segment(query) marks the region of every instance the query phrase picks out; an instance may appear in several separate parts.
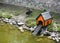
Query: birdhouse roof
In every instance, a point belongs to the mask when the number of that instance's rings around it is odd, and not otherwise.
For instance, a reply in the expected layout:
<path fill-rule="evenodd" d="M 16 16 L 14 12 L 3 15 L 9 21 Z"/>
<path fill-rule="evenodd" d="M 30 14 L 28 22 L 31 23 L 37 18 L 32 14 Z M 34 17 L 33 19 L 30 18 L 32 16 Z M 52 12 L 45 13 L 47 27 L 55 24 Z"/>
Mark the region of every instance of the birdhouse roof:
<path fill-rule="evenodd" d="M 46 20 L 47 20 L 51 18 L 51 16 L 49 12 L 43 12 L 45 13 L 41 13 L 41 14 L 45 21 Z"/>

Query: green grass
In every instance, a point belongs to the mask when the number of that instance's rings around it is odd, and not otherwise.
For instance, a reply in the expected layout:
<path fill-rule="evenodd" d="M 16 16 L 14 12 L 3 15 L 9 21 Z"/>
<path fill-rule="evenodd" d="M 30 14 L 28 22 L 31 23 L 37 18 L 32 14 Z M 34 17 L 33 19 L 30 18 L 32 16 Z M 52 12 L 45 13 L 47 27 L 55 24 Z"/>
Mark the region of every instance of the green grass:
<path fill-rule="evenodd" d="M 9 7 L 9 9 L 6 5 L 5 7 L 2 6 L 0 10 L 0 17 L 2 15 L 2 18 L 4 16 L 4 17 L 7 16 L 7 15 L 9 16 L 7 18 L 11 17 L 11 14 L 15 16 L 17 16 L 24 12 L 25 10 L 26 12 L 26 8 L 24 8 L 22 7 L 21 9 L 15 6 L 16 7 Z M 5 13 L 5 16 L 4 15 L 1 13 Z"/>
<path fill-rule="evenodd" d="M 2 12 L 0 10 L 0 17 L 2 17 Z"/>
<path fill-rule="evenodd" d="M 36 19 L 40 13 L 44 12 L 45 11 L 35 10 L 33 8 L 33 13 L 32 11 L 31 15 L 28 15 L 30 16 L 26 18 L 26 25 L 29 27 L 36 26 Z M 56 19 L 57 20 L 58 19 L 58 15 L 56 15 L 60 13 L 50 12 L 52 16 L 52 18 Z M 48 26 L 48 30 L 50 31 L 54 30 L 52 29 L 53 27 L 53 22 L 52 24 Z M 60 27 L 58 27 L 58 31 L 60 31 Z M 57 24 L 60 24 L 60 22 L 57 22 Z"/>
<path fill-rule="evenodd" d="M 7 18 L 12 18 L 11 13 L 7 12 L 3 12 L 2 15 L 2 17 Z"/>
<path fill-rule="evenodd" d="M 32 9 L 32 13 L 26 18 L 26 25 L 29 27 L 36 26 L 36 19 L 41 13 L 47 11 L 44 9 L 45 10 L 40 10 Z"/>
<path fill-rule="evenodd" d="M 8 24 L 5 23 L 0 21 L 0 43 L 56 43 L 54 41 L 47 38 L 48 37 L 44 37 L 36 36 L 36 37 L 31 34 L 31 32 L 25 30 L 25 32 L 23 33 L 20 32 L 20 30 L 18 30 L 18 28 L 12 25 Z M 36 19 L 39 14 L 43 12 L 44 11 L 36 10 L 33 9 L 33 13 L 32 11 L 31 15 L 28 15 L 30 16 L 26 18 L 26 24 L 28 27 L 35 26 L 36 26 Z M 23 8 L 22 10 L 16 10 L 18 9 L 14 10 L 16 9 L 11 9 L 5 8 L 7 9 L 3 8 L 1 9 L 0 10 L 0 16 L 6 17 L 7 17 L 7 18 L 11 16 L 10 14 L 12 14 L 16 16 L 19 15 L 19 14 L 24 12 Z M 3 11 L 4 13 L 2 16 Z M 50 28 L 52 25 L 49 27 Z M 22 11 L 22 12 L 21 13 L 21 11 Z M 4 15 L 5 15 L 6 16 L 4 16 Z M 60 28 L 60 27 L 59 26 L 59 28 Z"/>
<path fill-rule="evenodd" d="M 53 23 L 51 23 L 47 28 L 48 31 L 53 31 Z"/>
<path fill-rule="evenodd" d="M 8 18 L 12 18 L 11 13 L 8 11 L 6 11 L 0 10 L 0 17 Z"/>
<path fill-rule="evenodd" d="M 41 13 L 43 12 L 39 10 L 35 10 L 33 9 L 31 14 L 28 16 L 31 17 L 35 18 Z"/>
<path fill-rule="evenodd" d="M 36 26 L 36 24 L 35 20 L 36 22 L 35 18 L 29 18 L 27 19 L 26 20 L 26 26 L 31 27 Z"/>
<path fill-rule="evenodd" d="M 12 25 L 4 23 L 5 22 L 0 22 L 0 43 L 56 43 L 54 41 L 47 38 L 48 37 L 44 37 L 36 36 L 36 37 L 31 34 L 31 32 L 25 30 L 25 32 L 21 33 L 19 29 L 18 31 L 18 28 Z"/>
<path fill-rule="evenodd" d="M 59 18 L 60 13 L 54 12 L 50 12 L 50 13 L 52 16 L 52 18 L 57 19 Z"/>
<path fill-rule="evenodd" d="M 53 23 L 52 23 L 47 27 L 48 31 L 54 31 L 52 30 L 56 31 L 56 28 L 53 29 Z M 57 31 L 60 31 L 60 26 L 58 26 L 57 29 Z"/>
<path fill-rule="evenodd" d="M 35 10 L 33 9 L 31 14 L 26 18 L 26 24 L 29 28 L 30 27 L 36 26 L 36 19 L 38 16 L 42 11 L 38 10 Z"/>
<path fill-rule="evenodd" d="M 58 28 L 58 31 L 60 31 L 60 25 Z"/>

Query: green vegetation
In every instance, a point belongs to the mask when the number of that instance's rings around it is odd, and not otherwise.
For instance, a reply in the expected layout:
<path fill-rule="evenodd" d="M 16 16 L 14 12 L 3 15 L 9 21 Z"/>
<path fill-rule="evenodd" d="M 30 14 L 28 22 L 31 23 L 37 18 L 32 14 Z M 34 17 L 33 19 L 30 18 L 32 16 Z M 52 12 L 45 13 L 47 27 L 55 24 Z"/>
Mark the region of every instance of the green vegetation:
<path fill-rule="evenodd" d="M 2 17 L 2 14 L 0 12 L 0 17 Z"/>
<path fill-rule="evenodd" d="M 26 18 L 26 25 L 29 27 L 36 26 L 36 20 L 37 16 L 43 11 L 37 10 L 32 9 L 32 13 Z"/>
<path fill-rule="evenodd" d="M 60 25 L 58 28 L 59 32 L 60 30 Z"/>
<path fill-rule="evenodd" d="M 0 11 L 0 17 L 8 18 L 12 18 L 11 14 L 8 12 L 6 12 Z"/>
<path fill-rule="evenodd" d="M 56 20 L 56 22 L 55 20 L 56 24 L 60 24 L 60 19 L 59 21 L 60 18 L 59 17 L 60 13 L 54 12 L 50 12 L 52 16 L 52 18 Z M 52 24 L 48 26 L 48 30 L 50 31 L 54 30 L 52 29 L 53 27 L 53 22 Z M 58 26 L 57 30 L 60 31 L 60 26 Z"/>
<path fill-rule="evenodd" d="M 31 32 L 25 30 L 24 34 L 23 32 L 22 34 L 19 29 L 15 26 L 11 25 L 7 23 L 7 24 L 1 21 L 0 22 L 0 43 L 55 43 L 55 41 L 51 40 L 46 37 L 34 36 L 31 34 Z M 12 16 L 11 15 L 17 16 L 22 13 L 26 11 L 25 7 L 24 9 L 21 9 L 17 10 L 14 6 L 12 9 L 8 7 L 8 8 L 5 7 L 4 9 L 4 7 L 0 9 L 0 18 L 1 16 L 7 18 L 11 18 Z M 28 27 L 35 26 L 36 26 L 36 19 L 39 14 L 45 11 L 44 9 L 44 11 L 36 10 L 32 9 L 33 13 L 32 11 L 31 15 L 28 15 L 30 16 L 26 18 L 26 24 Z M 49 30 L 53 30 L 52 29 L 53 24 L 52 24 L 48 27 Z M 60 31 L 60 26 L 59 29 Z"/>
<path fill-rule="evenodd" d="M 29 15 L 29 18 L 28 16 L 26 20 L 26 24 L 28 27 L 35 26 L 36 26 L 36 19 L 40 13 L 44 12 L 45 10 L 42 11 L 38 10 L 34 10 L 33 8 L 33 12 Z M 52 16 L 52 18 L 56 19 L 60 18 L 58 17 L 59 13 L 51 12 L 50 12 Z M 53 23 L 48 26 L 48 30 L 50 31 L 54 30 L 52 29 L 53 27 Z M 60 27 L 58 27 L 58 31 L 60 31 Z M 60 24 L 60 22 L 57 22 L 57 24 Z M 57 14 L 58 14 L 58 15 L 57 16 Z"/>
<path fill-rule="evenodd" d="M 39 14 L 43 12 L 44 11 L 36 10 L 32 9 L 32 12 L 29 16 L 29 17 L 36 18 Z"/>
<path fill-rule="evenodd" d="M 53 29 L 54 26 L 52 22 L 48 27 L 47 26 L 48 31 L 54 31 L 52 30 L 56 31 L 56 28 Z M 58 26 L 57 31 L 60 31 L 60 26 Z"/>
<path fill-rule="evenodd" d="M 20 15 L 20 12 L 18 11 L 16 11 L 12 13 L 16 16 Z"/>
<path fill-rule="evenodd" d="M 50 24 L 47 28 L 48 31 L 53 31 L 53 24 L 54 23 Z"/>
<path fill-rule="evenodd" d="M 34 18 L 28 18 L 26 21 L 26 26 L 31 27 L 36 26 L 36 23 Z"/>
<path fill-rule="evenodd" d="M 52 16 L 52 18 L 57 19 L 59 18 L 60 13 L 54 12 L 50 12 Z"/>
<path fill-rule="evenodd" d="M 12 16 L 10 15 L 5 15 L 2 17 L 7 18 L 12 18 Z"/>
<path fill-rule="evenodd" d="M 10 6 L 7 7 L 7 6 L 2 7 L 4 6 L 1 6 L 0 11 L 0 18 L 1 16 L 7 18 L 12 18 L 12 16 L 17 16 L 26 11 L 27 10 L 23 7 L 19 8 L 21 7 L 12 6 L 8 7 Z"/>
<path fill-rule="evenodd" d="M 5 22 L 0 21 L 0 43 L 56 43 L 54 41 L 47 38 L 48 37 L 44 37 L 36 36 L 36 37 L 31 34 L 30 32 L 25 30 L 25 32 L 23 33 L 20 32 L 20 30 L 18 30 L 18 28 L 12 25 L 4 23 Z M 44 40 L 43 41 L 43 39 L 44 39 Z"/>
<path fill-rule="evenodd" d="M 40 13 L 47 11 L 45 9 L 43 10 L 38 10 L 32 9 L 32 13 L 26 18 L 26 24 L 28 27 L 35 26 L 36 26 L 36 18 L 37 18 L 39 14 L 42 14 Z"/>
<path fill-rule="evenodd" d="M 7 13 L 9 12 L 4 12 L 3 14 L 2 12 L 2 17 L 7 18 L 12 18 L 11 14 Z"/>

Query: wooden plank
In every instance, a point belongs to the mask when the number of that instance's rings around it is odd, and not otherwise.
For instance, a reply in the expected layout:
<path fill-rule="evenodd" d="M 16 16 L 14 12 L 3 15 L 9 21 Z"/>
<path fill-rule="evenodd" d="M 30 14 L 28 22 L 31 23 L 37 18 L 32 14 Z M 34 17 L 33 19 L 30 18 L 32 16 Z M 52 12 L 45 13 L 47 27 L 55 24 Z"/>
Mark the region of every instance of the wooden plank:
<path fill-rule="evenodd" d="M 42 30 L 41 26 L 42 27 L 40 24 L 39 26 L 37 26 L 32 34 L 35 36 L 39 33 L 37 32 L 41 32 Z"/>

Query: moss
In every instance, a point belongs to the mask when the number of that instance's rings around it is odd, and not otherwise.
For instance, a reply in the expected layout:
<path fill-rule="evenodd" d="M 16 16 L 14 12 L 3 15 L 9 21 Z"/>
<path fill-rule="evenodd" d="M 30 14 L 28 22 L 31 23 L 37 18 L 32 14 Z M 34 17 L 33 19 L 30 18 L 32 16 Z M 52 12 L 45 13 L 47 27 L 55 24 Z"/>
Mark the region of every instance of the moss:
<path fill-rule="evenodd" d="M 0 43 L 54 43 L 54 41 L 49 39 L 45 37 L 40 37 L 38 36 L 34 37 L 30 32 L 25 30 L 25 32 L 23 33 L 20 32 L 17 27 L 13 26 L 14 25 L 7 24 L 3 22 L 0 22 Z M 4 25 L 1 25 L 2 24 Z M 44 39 L 44 40 L 43 41 L 43 39 Z"/>

